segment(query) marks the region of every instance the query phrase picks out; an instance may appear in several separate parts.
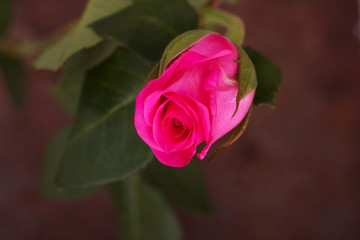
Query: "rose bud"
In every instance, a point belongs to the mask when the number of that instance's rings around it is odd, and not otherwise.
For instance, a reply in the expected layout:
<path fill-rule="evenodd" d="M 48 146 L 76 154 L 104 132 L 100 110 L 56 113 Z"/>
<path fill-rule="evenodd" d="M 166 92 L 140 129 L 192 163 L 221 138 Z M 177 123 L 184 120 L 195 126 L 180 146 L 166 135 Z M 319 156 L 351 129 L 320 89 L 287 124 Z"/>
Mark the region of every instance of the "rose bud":
<path fill-rule="evenodd" d="M 201 30 L 183 34 L 171 42 L 165 51 L 160 66 L 160 74 L 156 79 L 149 81 L 136 98 L 135 121 L 135 127 L 140 137 L 149 145 L 157 159 L 163 164 L 174 167 L 182 167 L 188 164 L 197 151 L 197 145 L 205 141 L 207 145 L 196 156 L 201 159 L 205 157 L 212 144 L 239 124 L 243 119 L 251 106 L 255 91 L 254 88 L 237 102 L 239 83 L 238 79 L 239 73 L 239 53 L 237 47 L 229 40 L 219 34 Z"/>

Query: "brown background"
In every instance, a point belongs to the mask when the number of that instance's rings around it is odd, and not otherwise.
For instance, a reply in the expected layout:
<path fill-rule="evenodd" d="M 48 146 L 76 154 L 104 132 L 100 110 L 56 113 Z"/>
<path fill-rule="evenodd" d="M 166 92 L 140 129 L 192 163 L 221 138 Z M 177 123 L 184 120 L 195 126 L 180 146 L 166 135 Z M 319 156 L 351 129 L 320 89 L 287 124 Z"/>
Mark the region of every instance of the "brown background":
<path fill-rule="evenodd" d="M 247 27 L 246 43 L 268 56 L 282 68 L 284 81 L 277 97 L 277 106 L 275 110 L 265 107 L 256 108 L 247 130 L 240 140 L 205 168 L 211 197 L 215 212 L 213 216 L 204 217 L 177 210 L 184 228 L 187 240 L 203 239 L 211 240 L 224 239 L 360 239 L 360 202 L 359 183 L 360 109 L 359 44 L 354 35 L 358 7 L 356 0 L 240 0 L 236 6 L 224 6 L 230 11 L 243 17 Z M 59 73 L 31 70 L 30 61 L 34 58 L 28 58 L 29 90 L 25 110 L 18 112 L 13 109 L 1 84 L 0 87 L 0 240 L 12 240 L 115 239 L 115 229 L 111 202 L 105 192 L 80 201 L 66 203 L 41 198 L 36 191 L 46 142 L 54 131 L 70 120 L 46 91 L 58 79 Z M 85 6 L 85 0 L 18 0 L 11 34 L 11 38 L 16 41 L 46 37 L 79 15 Z"/>

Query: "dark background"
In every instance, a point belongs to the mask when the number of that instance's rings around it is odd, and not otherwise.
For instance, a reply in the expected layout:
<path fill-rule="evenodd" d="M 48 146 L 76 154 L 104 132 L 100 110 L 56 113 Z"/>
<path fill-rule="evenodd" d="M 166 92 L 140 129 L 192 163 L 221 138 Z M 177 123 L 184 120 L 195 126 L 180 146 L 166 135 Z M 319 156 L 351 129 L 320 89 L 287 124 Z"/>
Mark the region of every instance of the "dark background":
<path fill-rule="evenodd" d="M 356 0 L 241 0 L 234 6 L 223 6 L 228 10 L 242 17 L 247 27 L 246 43 L 266 55 L 282 68 L 284 80 L 277 96 L 276 110 L 263 106 L 255 109 L 248 128 L 243 137 L 205 168 L 210 196 L 214 209 L 214 215 L 209 217 L 195 215 L 181 210 L 177 210 L 188 240 L 245 239 L 360 239 L 360 149 L 360 54 L 359 43 L 354 34 L 359 9 Z M 16 112 L 8 99 L 2 83 L 0 83 L 0 240 L 11 240 L 115 239 L 115 228 L 112 205 L 105 191 L 80 201 L 66 202 L 44 199 L 37 194 L 38 182 L 46 143 L 54 131 L 70 120 L 48 93 L 48 88 L 58 80 L 59 73 L 32 70 L 31 63 L 34 57 L 29 57 L 27 61 L 29 88 L 26 108 Z M 79 16 L 85 5 L 85 0 L 18 0 L 10 38 L 15 41 L 30 40 L 49 36 L 65 24 Z"/>

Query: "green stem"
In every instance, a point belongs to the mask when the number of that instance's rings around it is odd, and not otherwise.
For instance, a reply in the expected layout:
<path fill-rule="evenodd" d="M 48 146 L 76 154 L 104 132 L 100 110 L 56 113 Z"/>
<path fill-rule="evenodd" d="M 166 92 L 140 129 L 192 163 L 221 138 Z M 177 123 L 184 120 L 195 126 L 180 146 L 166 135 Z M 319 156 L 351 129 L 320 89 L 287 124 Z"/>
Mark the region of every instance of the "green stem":
<path fill-rule="evenodd" d="M 121 239 L 132 240 L 136 240 L 140 239 L 140 214 L 139 210 L 140 192 L 140 177 L 138 174 L 127 179 L 115 183 L 110 186 L 110 192 L 115 206 L 118 228 L 121 232 Z"/>
<path fill-rule="evenodd" d="M 230 39 L 232 41 L 239 46 L 243 44 L 245 32 L 245 27 L 243 21 L 238 17 L 221 10 L 215 8 L 207 7 L 201 10 L 206 24 L 215 24 L 226 27 L 227 28 L 226 37 Z"/>

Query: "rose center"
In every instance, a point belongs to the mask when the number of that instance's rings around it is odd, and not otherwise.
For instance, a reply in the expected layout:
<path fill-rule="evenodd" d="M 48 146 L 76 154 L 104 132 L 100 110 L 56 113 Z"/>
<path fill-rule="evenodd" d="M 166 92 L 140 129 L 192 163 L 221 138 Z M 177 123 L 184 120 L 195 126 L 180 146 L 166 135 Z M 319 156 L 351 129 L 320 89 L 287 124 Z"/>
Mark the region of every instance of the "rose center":
<path fill-rule="evenodd" d="M 183 127 L 183 124 L 177 119 L 173 118 L 172 120 L 174 125 L 176 126 L 174 127 L 181 128 Z"/>
<path fill-rule="evenodd" d="M 170 138 L 175 139 L 177 139 L 185 135 L 189 132 L 189 129 L 185 127 L 181 121 L 175 118 L 171 118 L 167 119 L 167 134 Z"/>

